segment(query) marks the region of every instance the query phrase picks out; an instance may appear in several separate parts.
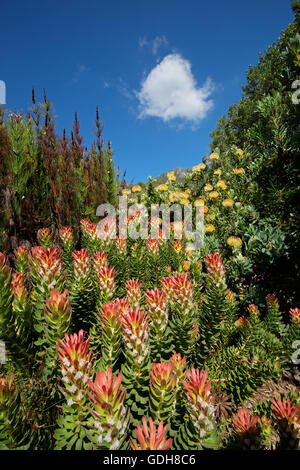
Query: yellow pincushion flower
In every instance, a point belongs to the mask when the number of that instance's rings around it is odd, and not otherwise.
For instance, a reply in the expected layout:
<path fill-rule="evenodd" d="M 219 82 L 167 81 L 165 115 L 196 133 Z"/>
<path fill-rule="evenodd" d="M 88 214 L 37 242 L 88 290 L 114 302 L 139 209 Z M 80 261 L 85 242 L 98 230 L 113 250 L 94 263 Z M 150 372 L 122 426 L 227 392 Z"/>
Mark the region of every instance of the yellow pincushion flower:
<path fill-rule="evenodd" d="M 225 180 L 221 180 L 215 185 L 222 190 L 225 190 L 227 187 L 226 181 Z"/>
<path fill-rule="evenodd" d="M 167 191 L 168 189 L 168 185 L 166 184 L 161 184 L 159 185 L 155 188 L 159 191 Z"/>
<path fill-rule="evenodd" d="M 220 176 L 222 172 L 220 171 L 222 170 L 218 169 L 214 171 L 214 175 Z"/>
<path fill-rule="evenodd" d="M 245 172 L 244 168 L 237 168 L 239 169 L 235 169 L 234 172 L 235 175 L 239 175 L 245 173 Z"/>
<path fill-rule="evenodd" d="M 204 206 L 204 200 L 202 199 L 198 199 L 194 201 L 194 206 L 197 207 Z"/>
<path fill-rule="evenodd" d="M 134 185 L 132 188 L 132 192 L 140 192 L 142 189 L 140 185 Z"/>
<path fill-rule="evenodd" d="M 234 203 L 235 202 L 231 199 L 224 199 L 222 202 L 223 207 L 232 207 Z"/>
<path fill-rule="evenodd" d="M 207 191 L 208 192 L 213 190 L 213 186 L 209 184 L 208 184 L 204 186 L 204 191 Z"/>
<path fill-rule="evenodd" d="M 192 170 L 194 172 L 200 172 L 200 171 L 205 169 L 206 167 L 207 166 L 203 163 L 202 163 L 200 164 L 199 164 L 193 167 Z"/>
<path fill-rule="evenodd" d="M 187 260 L 184 261 L 182 266 L 184 271 L 188 271 L 189 270 L 191 265 L 189 261 Z"/>
<path fill-rule="evenodd" d="M 209 197 L 210 199 L 214 199 L 218 198 L 219 194 L 217 191 L 213 191 L 209 193 Z"/>
<path fill-rule="evenodd" d="M 176 179 L 176 175 L 175 177 L 174 171 L 169 172 L 167 173 L 167 177 L 169 181 L 175 181 Z"/>
<path fill-rule="evenodd" d="M 236 155 L 241 156 L 245 153 L 244 152 L 242 149 L 237 149 L 236 154 Z"/>
<path fill-rule="evenodd" d="M 210 159 L 215 160 L 219 159 L 220 156 L 219 155 L 217 152 L 214 152 L 210 154 L 209 157 Z"/>
<path fill-rule="evenodd" d="M 173 192 L 169 194 L 169 200 L 170 202 L 174 202 L 179 196 L 178 192 Z"/>
<path fill-rule="evenodd" d="M 227 244 L 232 247 L 238 247 L 242 246 L 242 242 L 241 238 L 233 236 L 230 236 L 227 240 Z"/>
<path fill-rule="evenodd" d="M 190 202 L 187 198 L 183 198 L 180 200 L 180 204 L 182 205 L 186 205 L 191 203 Z"/>
<path fill-rule="evenodd" d="M 191 192 L 191 190 L 190 189 L 186 189 L 185 192 L 186 194 L 190 194 Z"/>
<path fill-rule="evenodd" d="M 131 190 L 129 189 L 123 189 L 122 191 L 122 195 L 127 197 L 128 196 L 131 194 Z"/>
<path fill-rule="evenodd" d="M 215 229 L 214 225 L 210 224 L 207 224 L 205 227 L 205 232 L 206 232 L 210 233 L 214 231 Z"/>

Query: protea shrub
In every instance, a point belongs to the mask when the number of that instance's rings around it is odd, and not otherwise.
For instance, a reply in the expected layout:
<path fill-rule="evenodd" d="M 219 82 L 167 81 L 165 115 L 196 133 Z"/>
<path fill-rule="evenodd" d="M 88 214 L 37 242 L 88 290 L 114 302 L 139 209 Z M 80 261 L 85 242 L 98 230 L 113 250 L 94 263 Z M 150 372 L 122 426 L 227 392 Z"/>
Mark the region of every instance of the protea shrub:
<path fill-rule="evenodd" d="M 45 248 L 49 248 L 53 246 L 53 240 L 51 232 L 48 228 L 43 228 L 39 230 L 38 231 L 37 236 L 39 244 Z"/>
<path fill-rule="evenodd" d="M 101 363 L 105 369 L 105 367 L 110 367 L 114 370 L 119 359 L 121 351 L 122 341 L 122 331 L 120 317 L 122 312 L 125 307 L 124 302 L 119 299 L 116 299 L 103 305 L 101 309 L 100 308 L 99 318 L 101 341 Z"/>
<path fill-rule="evenodd" d="M 125 282 L 126 294 L 127 300 L 133 310 L 134 309 L 140 308 L 140 304 L 142 299 L 142 292 L 141 288 L 142 282 L 138 279 L 131 279 Z"/>
<path fill-rule="evenodd" d="M 87 407 L 88 397 L 87 391 L 88 385 L 88 380 L 93 380 L 92 371 L 92 352 L 89 347 L 89 338 L 85 339 L 83 330 L 80 330 L 78 334 L 68 335 L 66 333 L 64 339 L 58 341 L 57 347 L 58 355 L 60 361 L 62 378 L 62 385 L 61 390 L 66 400 L 62 407 L 61 414 L 57 423 L 58 426 L 55 432 L 54 436 L 56 444 L 54 448 L 71 450 L 92 449 L 91 436 L 91 417 Z"/>
<path fill-rule="evenodd" d="M 22 272 L 25 276 L 27 273 L 29 261 L 29 253 L 28 249 L 24 246 L 18 246 L 20 247 L 16 248 L 14 252 L 15 256 L 15 268 L 17 272 Z"/>
<path fill-rule="evenodd" d="M 116 288 L 115 281 L 115 272 L 114 268 L 110 268 L 107 266 L 105 266 L 101 268 L 97 274 L 99 286 L 100 288 L 100 296 L 103 303 L 108 302 L 113 296 Z"/>
<path fill-rule="evenodd" d="M 173 366 L 171 361 L 167 362 L 153 363 L 149 373 L 150 379 L 150 387 L 149 391 L 150 395 L 150 413 L 155 423 L 159 423 L 161 421 L 168 422 L 172 416 L 174 402 L 176 399 L 176 391 L 177 377 L 173 370 Z"/>
<path fill-rule="evenodd" d="M 187 355 L 189 358 L 193 352 L 195 345 L 194 325 L 198 320 L 195 314 L 192 283 L 187 273 L 176 273 L 171 279 L 171 284 L 173 287 L 173 304 L 171 317 L 170 328 L 172 333 L 174 348 L 176 352 Z"/>
<path fill-rule="evenodd" d="M 135 418 L 142 415 L 147 407 L 148 395 L 148 390 L 150 354 L 149 331 L 149 322 L 148 315 L 139 309 L 134 310 L 124 310 L 120 316 L 121 321 L 125 351 L 125 362 L 122 366 L 122 370 L 124 375 L 124 384 L 126 385 L 128 396 L 127 402 L 131 409 Z"/>
<path fill-rule="evenodd" d="M 88 393 L 92 406 L 92 415 L 94 419 L 95 437 L 93 439 L 99 449 L 103 449 L 116 450 L 120 449 L 126 437 L 130 417 L 129 408 L 125 405 L 126 393 L 126 389 L 121 386 L 123 376 L 122 373 L 114 376 L 110 367 L 97 373 L 94 381 L 88 380 L 89 389 Z"/>
<path fill-rule="evenodd" d="M 63 381 L 62 391 L 67 400 L 67 405 L 69 406 L 84 405 L 86 400 L 86 392 L 88 379 L 93 378 L 91 377 L 92 361 L 92 352 L 89 347 L 89 338 L 85 339 L 83 330 L 80 330 L 78 334 L 76 333 L 69 335 L 65 334 L 64 339 L 59 339 L 57 347 L 58 355 L 61 365 L 62 383 Z"/>
<path fill-rule="evenodd" d="M 168 357 L 171 347 L 167 332 L 166 331 L 168 323 L 168 300 L 164 289 L 160 290 L 156 288 L 151 290 L 147 289 L 145 296 L 147 307 L 147 312 L 149 316 L 150 334 L 151 358 L 152 361 L 156 361 L 160 360 L 164 357 Z"/>
<path fill-rule="evenodd" d="M 73 321 L 76 328 L 87 328 L 94 317 L 96 304 L 97 300 L 99 296 L 93 282 L 91 261 L 87 249 L 82 249 L 79 251 L 72 252 L 74 269 L 74 278 L 70 294 L 73 317 Z"/>
<path fill-rule="evenodd" d="M 57 290 L 53 289 L 50 295 L 46 300 L 45 312 L 46 328 L 45 334 L 48 342 L 50 346 L 54 347 L 59 339 L 63 337 L 69 329 L 71 321 L 71 305 L 68 290 L 66 290 L 62 293 L 59 293 Z"/>
<path fill-rule="evenodd" d="M 181 379 L 186 401 L 186 408 L 187 412 L 185 422 L 181 427 L 177 437 L 178 441 L 178 448 L 185 449 L 200 450 L 205 446 L 205 442 L 212 434 L 215 428 L 215 415 L 213 402 L 213 398 L 211 392 L 211 382 L 207 380 L 208 371 L 206 370 L 202 372 L 192 367 L 191 372 L 186 371 L 186 380 Z"/>

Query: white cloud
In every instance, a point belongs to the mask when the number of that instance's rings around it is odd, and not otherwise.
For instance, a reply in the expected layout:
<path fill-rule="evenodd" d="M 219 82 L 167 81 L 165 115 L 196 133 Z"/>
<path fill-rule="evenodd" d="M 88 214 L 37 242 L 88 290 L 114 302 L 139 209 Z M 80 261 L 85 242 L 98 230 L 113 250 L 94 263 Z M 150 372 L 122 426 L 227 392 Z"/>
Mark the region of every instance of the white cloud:
<path fill-rule="evenodd" d="M 183 58 L 178 54 L 170 54 L 163 59 L 158 65 L 154 67 L 142 83 L 141 89 L 137 94 L 140 104 L 140 109 L 139 118 L 144 118 L 148 116 L 155 116 L 167 121 L 178 118 L 196 123 L 205 118 L 208 112 L 213 106 L 213 101 L 209 99 L 214 89 L 214 85 L 209 77 L 202 87 L 198 87 L 191 71 L 191 65 L 189 61 Z"/>

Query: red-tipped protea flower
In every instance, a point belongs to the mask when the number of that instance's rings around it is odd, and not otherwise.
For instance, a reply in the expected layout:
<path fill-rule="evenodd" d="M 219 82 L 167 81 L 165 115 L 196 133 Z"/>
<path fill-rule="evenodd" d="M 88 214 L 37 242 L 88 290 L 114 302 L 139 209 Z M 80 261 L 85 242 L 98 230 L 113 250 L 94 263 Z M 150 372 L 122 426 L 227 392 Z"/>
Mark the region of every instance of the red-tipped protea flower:
<path fill-rule="evenodd" d="M 105 266 L 101 268 L 97 274 L 99 285 L 101 290 L 101 294 L 103 298 L 103 299 L 108 300 L 113 297 L 114 292 L 116 287 L 115 284 L 115 272 L 114 268 L 110 268 L 107 266 Z"/>
<path fill-rule="evenodd" d="M 133 450 L 167 450 L 171 447 L 173 442 L 172 438 L 166 439 L 166 434 L 168 427 L 167 423 L 164 427 L 164 425 L 161 421 L 156 431 L 156 426 L 151 417 L 149 417 L 149 430 L 147 424 L 145 417 L 142 417 L 142 427 L 138 424 L 136 429 L 137 443 L 131 438 L 130 439 L 131 445 Z"/>
<path fill-rule="evenodd" d="M 193 294 L 192 283 L 188 276 L 187 272 L 183 273 L 179 273 L 174 275 L 172 279 L 173 286 L 174 292 L 174 299 L 180 308 L 182 315 L 186 315 L 192 310 L 194 305 L 193 300 Z"/>
<path fill-rule="evenodd" d="M 157 239 L 153 238 L 148 238 L 146 242 L 148 250 L 151 254 L 156 255 L 159 253 L 159 243 Z"/>
<path fill-rule="evenodd" d="M 79 251 L 75 251 L 71 254 L 73 255 L 74 271 L 75 279 L 79 281 L 83 281 L 89 277 L 91 270 L 90 260 L 89 257 L 88 252 L 86 249 L 82 249 Z"/>
<path fill-rule="evenodd" d="M 89 338 L 85 340 L 83 330 L 80 330 L 78 334 L 69 335 L 65 334 L 64 339 L 58 341 L 57 349 L 59 358 L 61 362 L 62 381 L 64 382 L 64 388 L 63 392 L 68 399 L 68 405 L 71 406 L 74 404 L 85 404 L 87 382 L 90 377 L 88 376 L 91 366 L 91 361 L 92 351 L 89 350 Z"/>
<path fill-rule="evenodd" d="M 168 301 L 170 305 L 173 305 L 175 300 L 175 293 L 174 289 L 173 276 L 168 276 L 170 277 L 163 277 L 161 281 L 162 288 L 164 291 Z"/>
<path fill-rule="evenodd" d="M 49 248 L 53 246 L 53 241 L 51 231 L 47 228 L 43 228 L 39 230 L 38 229 L 37 236 L 38 240 L 42 247 L 43 246 L 45 248 Z"/>
<path fill-rule="evenodd" d="M 229 292 L 225 295 L 227 296 L 225 297 L 228 302 L 232 305 L 234 305 L 235 301 L 235 296 L 233 292 L 231 291 L 227 291 Z"/>
<path fill-rule="evenodd" d="M 275 294 L 268 294 L 266 297 L 266 301 L 268 306 L 271 307 L 275 308 L 279 308 L 279 302 Z"/>
<path fill-rule="evenodd" d="M 180 353 L 174 353 L 171 358 L 170 361 L 172 365 L 173 369 L 174 372 L 177 377 L 180 378 L 184 375 L 184 373 L 186 365 L 186 357 L 181 357 Z"/>
<path fill-rule="evenodd" d="M 71 304 L 67 289 L 61 294 L 56 290 L 52 289 L 50 297 L 46 298 L 46 303 L 44 315 L 48 326 L 46 335 L 51 345 L 52 344 L 56 343 L 58 338 L 62 337 L 66 332 L 70 324 L 71 318 Z"/>
<path fill-rule="evenodd" d="M 131 279 L 127 281 L 126 280 L 125 285 L 127 293 L 127 298 L 128 302 L 131 306 L 134 309 L 138 308 L 140 304 L 142 296 L 141 283 L 142 282 L 138 279 Z"/>
<path fill-rule="evenodd" d="M 300 431 L 300 413 L 299 415 L 300 407 L 298 406 L 292 406 L 289 398 L 282 397 L 283 399 L 278 398 L 276 403 L 276 399 L 272 399 L 272 407 L 274 412 L 273 416 L 276 420 L 281 430 L 286 431 L 288 430 L 294 432 L 298 438 Z"/>
<path fill-rule="evenodd" d="M 121 255 L 126 254 L 127 248 L 127 240 L 119 237 L 117 237 L 115 241 L 115 245 L 118 253 L 119 254 Z"/>
<path fill-rule="evenodd" d="M 97 238 L 103 241 L 105 246 L 109 245 L 112 240 L 115 239 L 116 231 L 116 222 L 114 217 L 108 217 L 110 218 L 105 218 L 105 220 L 99 222 L 97 225 L 96 234 L 97 232 Z"/>
<path fill-rule="evenodd" d="M 175 240 L 172 242 L 173 248 L 173 250 L 178 254 L 182 252 L 182 244 L 180 240 Z"/>
<path fill-rule="evenodd" d="M 24 246 L 19 246 L 19 247 L 15 249 L 14 253 L 16 258 L 15 263 L 16 270 L 19 272 L 23 272 L 23 274 L 27 274 L 28 263 L 29 261 L 28 256 L 29 258 L 29 253 L 28 249 Z"/>
<path fill-rule="evenodd" d="M 115 450 L 119 449 L 125 437 L 129 419 L 129 414 L 128 409 L 125 405 L 126 389 L 121 387 L 122 377 L 122 372 L 114 377 L 109 366 L 106 371 L 97 372 L 94 384 L 91 380 L 88 381 L 89 389 L 88 394 L 93 405 L 93 409 L 92 413 L 95 419 L 94 425 L 97 430 L 98 437 L 97 440 L 100 447 L 105 449 Z"/>
<path fill-rule="evenodd" d="M 120 317 L 123 331 L 124 341 L 126 349 L 126 354 L 130 362 L 138 367 L 144 363 L 149 357 L 149 329 L 148 316 L 145 312 L 141 312 L 139 308 L 135 310 L 125 310 Z"/>
<path fill-rule="evenodd" d="M 249 320 L 244 316 L 242 316 L 235 321 L 235 326 L 240 329 L 244 328 L 245 327 L 249 324 Z"/>
<path fill-rule="evenodd" d="M 98 238 L 97 233 L 97 224 L 95 223 L 88 223 L 85 228 L 86 234 L 89 240 L 92 241 L 96 240 Z"/>
<path fill-rule="evenodd" d="M 223 265 L 221 256 L 218 252 L 214 254 L 210 254 L 206 256 L 205 255 L 204 261 L 206 262 L 207 266 L 207 274 L 208 278 L 212 280 L 215 284 L 217 287 L 226 285 L 225 276 L 225 270 Z"/>
<path fill-rule="evenodd" d="M 243 409 L 242 408 L 238 410 L 237 414 L 232 417 L 232 421 L 234 425 L 234 431 L 238 436 L 244 440 L 249 439 L 249 441 L 254 441 L 259 434 L 261 430 L 258 425 L 259 417 L 249 413 L 249 408 Z"/>
<path fill-rule="evenodd" d="M 186 372 L 187 381 L 180 379 L 183 385 L 187 403 L 187 409 L 191 420 L 194 426 L 195 430 L 198 434 L 200 439 L 204 438 L 209 433 L 214 429 L 215 416 L 212 396 L 210 391 L 211 383 L 210 381 L 206 382 L 208 371 L 200 372 L 199 369 L 195 369 L 192 367 L 191 372 L 187 371 Z"/>
<path fill-rule="evenodd" d="M 168 321 L 168 300 L 164 289 L 160 290 L 156 288 L 151 290 L 147 289 L 145 296 L 147 304 L 147 310 L 149 314 L 150 320 L 150 327 L 153 327 L 158 334 L 162 335 L 166 328 Z"/>
<path fill-rule="evenodd" d="M 108 266 L 108 265 L 106 253 L 103 251 L 97 251 L 97 252 L 93 254 L 93 263 L 96 274 L 98 275 L 102 267 Z"/>
<path fill-rule="evenodd" d="M 12 280 L 11 285 L 14 291 L 18 288 L 25 288 L 25 278 L 23 272 L 17 272 L 12 275 Z"/>
<path fill-rule="evenodd" d="M 74 232 L 72 227 L 70 226 L 65 226 L 61 228 L 59 232 L 62 243 L 64 248 L 70 250 L 73 248 L 74 244 Z"/>
<path fill-rule="evenodd" d="M 157 423 L 162 420 L 168 420 L 170 416 L 176 396 L 177 388 L 176 389 L 177 381 L 177 377 L 173 370 L 172 362 L 170 360 L 169 362 L 155 363 L 152 364 L 152 369 L 149 373 L 150 379 L 150 409 L 151 415 Z"/>
<path fill-rule="evenodd" d="M 87 236 L 88 228 L 88 227 L 90 223 L 90 221 L 89 220 L 84 218 L 85 219 L 81 219 L 80 224 L 81 230 L 84 236 Z"/>
<path fill-rule="evenodd" d="M 289 310 L 291 322 L 296 325 L 299 325 L 300 327 L 300 309 L 298 308 L 292 308 Z"/>
<path fill-rule="evenodd" d="M 61 249 L 52 247 L 51 248 L 37 247 L 33 247 L 31 251 L 32 255 L 31 254 L 32 276 L 34 278 L 34 282 L 42 291 L 45 287 L 50 290 L 59 287 L 57 286 L 63 282 L 62 258 Z"/>
<path fill-rule="evenodd" d="M 255 317 L 257 317 L 259 314 L 259 310 L 257 306 L 253 304 L 250 304 L 248 307 L 248 309 L 250 316 Z"/>

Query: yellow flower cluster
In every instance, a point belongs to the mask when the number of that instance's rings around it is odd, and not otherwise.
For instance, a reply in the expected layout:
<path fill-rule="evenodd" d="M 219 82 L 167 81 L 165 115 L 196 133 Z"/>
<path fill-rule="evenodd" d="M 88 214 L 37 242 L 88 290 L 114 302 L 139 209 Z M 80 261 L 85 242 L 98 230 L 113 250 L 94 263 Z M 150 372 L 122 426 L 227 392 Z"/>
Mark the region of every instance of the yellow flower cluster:
<path fill-rule="evenodd" d="M 210 199 L 214 199 L 218 198 L 219 194 L 217 191 L 213 191 L 209 193 L 209 197 Z"/>
<path fill-rule="evenodd" d="M 209 157 L 211 160 L 215 160 L 219 159 L 220 156 L 219 155 L 217 152 L 214 152 L 210 154 Z"/>
<path fill-rule="evenodd" d="M 239 168 L 234 170 L 234 174 L 237 175 L 244 174 L 245 172 L 244 168 Z"/>
<path fill-rule="evenodd" d="M 215 185 L 222 190 L 223 190 L 227 189 L 227 185 L 225 180 L 221 180 Z"/>
<path fill-rule="evenodd" d="M 227 244 L 232 247 L 238 247 L 242 246 L 242 242 L 241 238 L 233 236 L 229 236 L 227 240 Z"/>
<path fill-rule="evenodd" d="M 205 227 L 205 231 L 209 233 L 213 232 L 215 229 L 214 225 L 210 224 L 207 224 Z"/>
<path fill-rule="evenodd" d="M 140 185 L 134 185 L 132 188 L 132 192 L 140 192 L 142 189 Z"/>
<path fill-rule="evenodd" d="M 208 184 L 204 186 L 204 191 L 208 192 L 213 190 L 213 186 L 210 184 Z"/>
<path fill-rule="evenodd" d="M 235 202 L 231 199 L 224 199 L 222 202 L 223 207 L 232 207 L 234 203 Z"/>
<path fill-rule="evenodd" d="M 220 176 L 222 172 L 220 171 L 222 170 L 218 169 L 214 171 L 214 175 Z"/>
<path fill-rule="evenodd" d="M 167 191 L 168 189 L 168 185 L 166 184 L 161 184 L 157 186 L 156 189 L 156 190 L 161 191 Z"/>
<path fill-rule="evenodd" d="M 171 171 L 167 173 L 167 177 L 169 181 L 176 181 L 176 177 L 174 173 L 174 171 Z"/>
<path fill-rule="evenodd" d="M 122 191 L 122 195 L 127 197 L 128 196 L 131 194 L 131 190 L 129 189 L 123 189 Z"/>
<path fill-rule="evenodd" d="M 200 164 L 199 164 L 193 167 L 192 170 L 194 172 L 200 172 L 200 171 L 205 169 L 206 167 L 207 166 L 203 163 L 202 163 Z"/>
<path fill-rule="evenodd" d="M 236 154 L 236 155 L 241 156 L 245 153 L 244 152 L 242 149 L 237 149 Z"/>

